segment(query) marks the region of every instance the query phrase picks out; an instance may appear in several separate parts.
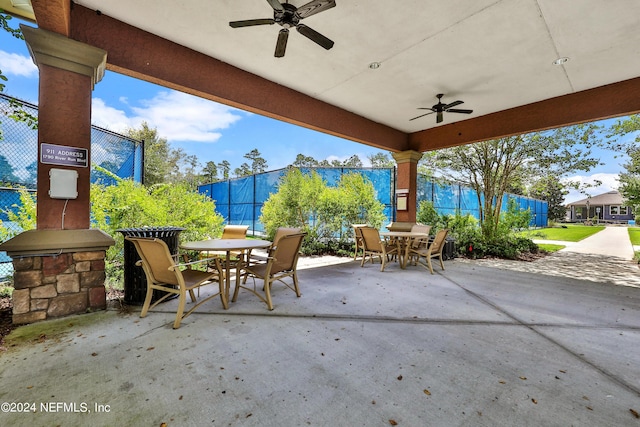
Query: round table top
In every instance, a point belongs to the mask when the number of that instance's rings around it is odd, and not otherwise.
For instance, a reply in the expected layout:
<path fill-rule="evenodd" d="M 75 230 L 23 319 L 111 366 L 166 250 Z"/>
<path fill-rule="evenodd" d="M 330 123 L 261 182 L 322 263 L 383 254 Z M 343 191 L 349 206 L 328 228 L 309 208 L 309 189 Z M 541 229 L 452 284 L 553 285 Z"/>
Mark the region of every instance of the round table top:
<path fill-rule="evenodd" d="M 266 248 L 272 245 L 272 242 L 267 240 L 253 239 L 211 239 L 207 240 L 191 242 L 187 242 L 180 245 L 181 248 L 186 250 L 205 251 L 226 251 L 248 249 Z"/>

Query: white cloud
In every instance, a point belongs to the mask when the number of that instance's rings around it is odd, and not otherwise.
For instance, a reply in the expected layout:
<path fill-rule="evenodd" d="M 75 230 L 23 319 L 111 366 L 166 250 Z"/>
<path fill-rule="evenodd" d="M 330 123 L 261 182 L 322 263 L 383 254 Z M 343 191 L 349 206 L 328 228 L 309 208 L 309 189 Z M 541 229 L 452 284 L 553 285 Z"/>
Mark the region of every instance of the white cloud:
<path fill-rule="evenodd" d="M 147 121 L 150 125 L 157 128 L 160 136 L 166 137 L 169 141 L 216 142 L 222 136 L 217 130 L 228 128 L 232 124 L 240 119 L 241 115 L 233 114 L 234 109 L 211 101 L 175 91 L 159 92 L 153 99 L 140 101 L 144 107 L 136 107 L 132 109 L 141 121 Z"/>
<path fill-rule="evenodd" d="M 140 107 L 132 107 L 133 116 L 128 117 L 124 111 L 108 106 L 100 98 L 94 98 L 92 103 L 94 124 L 116 132 L 124 132 L 129 128 L 139 128 L 142 122 L 147 122 L 151 128 L 157 128 L 159 137 L 165 138 L 170 142 L 202 142 L 209 143 L 217 141 L 222 135 L 218 130 L 227 128 L 242 117 L 235 113 L 235 109 L 207 100 L 175 91 L 161 91 L 152 99 L 139 101 Z M 130 98 L 125 100 L 130 104 Z"/>
<path fill-rule="evenodd" d="M 102 127 L 115 132 L 124 133 L 129 128 L 134 128 L 137 122 L 132 118 L 128 118 L 125 112 L 109 106 L 107 106 L 103 100 L 99 98 L 92 98 L 92 124 Z"/>
<path fill-rule="evenodd" d="M 565 203 L 571 203 L 585 198 L 590 195 L 593 196 L 605 193 L 613 190 L 617 190 L 619 186 L 619 180 L 618 182 L 619 175 L 610 173 L 598 173 L 590 175 L 576 175 L 565 178 L 563 182 L 569 181 L 578 182 L 581 184 L 595 185 L 597 181 L 602 182 L 599 185 L 586 189 L 586 195 L 576 190 L 571 190 L 569 194 L 565 198 Z"/>
<path fill-rule="evenodd" d="M 0 68 L 5 75 L 10 76 L 15 76 L 29 77 L 38 78 L 38 68 L 33 62 L 30 57 L 12 53 L 10 53 L 0 50 Z"/>

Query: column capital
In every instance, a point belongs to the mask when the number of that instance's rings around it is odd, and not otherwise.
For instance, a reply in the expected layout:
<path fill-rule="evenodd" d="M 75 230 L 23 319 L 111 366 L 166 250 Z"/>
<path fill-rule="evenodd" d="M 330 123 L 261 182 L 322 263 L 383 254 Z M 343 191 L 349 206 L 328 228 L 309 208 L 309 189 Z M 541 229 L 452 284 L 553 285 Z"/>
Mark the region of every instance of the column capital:
<path fill-rule="evenodd" d="M 90 77 L 92 89 L 103 77 L 106 67 L 107 52 L 102 49 L 74 40 L 53 32 L 38 28 L 34 28 L 21 24 L 21 29 L 33 60 L 38 67 L 43 64 Z"/>
<path fill-rule="evenodd" d="M 397 152 L 391 153 L 393 157 L 396 161 L 399 165 L 401 163 L 405 163 L 409 162 L 416 163 L 423 157 L 423 153 L 412 150 L 406 150 L 408 151 Z"/>

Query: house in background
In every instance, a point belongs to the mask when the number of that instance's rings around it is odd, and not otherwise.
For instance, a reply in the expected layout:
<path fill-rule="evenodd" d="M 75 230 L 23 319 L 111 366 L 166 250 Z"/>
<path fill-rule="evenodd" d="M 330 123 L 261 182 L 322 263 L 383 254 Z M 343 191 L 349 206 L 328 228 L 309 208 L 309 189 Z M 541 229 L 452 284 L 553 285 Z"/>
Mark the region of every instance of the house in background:
<path fill-rule="evenodd" d="M 617 191 L 611 191 L 596 196 L 590 197 L 571 203 L 567 205 L 568 216 L 569 221 L 574 222 L 582 222 L 590 219 L 595 222 L 614 223 L 627 223 L 635 219 L 631 207 L 624 206 L 624 200 L 621 194 Z"/>

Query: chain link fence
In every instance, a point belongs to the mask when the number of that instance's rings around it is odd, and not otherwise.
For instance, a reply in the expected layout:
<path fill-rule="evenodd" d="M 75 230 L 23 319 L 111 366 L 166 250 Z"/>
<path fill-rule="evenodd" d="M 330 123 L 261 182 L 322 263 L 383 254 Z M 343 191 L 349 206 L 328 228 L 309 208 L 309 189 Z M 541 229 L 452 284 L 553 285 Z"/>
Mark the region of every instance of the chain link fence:
<path fill-rule="evenodd" d="M 25 189 L 34 196 L 37 184 L 38 140 L 37 121 L 38 111 L 37 106 L 0 93 L 0 220 L 5 228 L 14 232 L 21 231 L 20 227 L 9 219 L 9 212 L 16 212 L 21 205 L 19 189 Z M 143 171 L 143 146 L 141 142 L 92 125 L 91 130 L 91 182 L 112 185 L 120 178 L 131 179 L 141 183 Z M 0 252 L 0 279 L 10 276 L 13 272 L 11 260 L 4 252 Z"/>
<path fill-rule="evenodd" d="M 264 232 L 264 226 L 259 219 L 262 207 L 271 194 L 277 192 L 280 179 L 288 170 L 288 168 L 256 174 L 246 177 L 236 178 L 198 186 L 198 191 L 215 201 L 216 210 L 225 220 L 229 224 L 249 226 L 252 233 L 259 234 Z M 439 214 L 454 214 L 458 212 L 479 218 L 478 200 L 475 191 L 468 187 L 457 184 L 440 184 L 423 175 L 418 175 L 417 184 L 417 202 L 430 201 Z M 395 212 L 396 168 L 356 168 L 339 167 L 335 168 L 299 168 L 304 174 L 315 170 L 329 186 L 336 186 L 344 173 L 356 173 L 362 175 L 372 182 L 378 199 L 384 206 L 384 212 L 388 222 L 395 221 Z M 518 207 L 525 210 L 529 209 L 532 215 L 531 226 L 540 227 L 547 225 L 548 203 L 540 200 L 505 193 L 502 206 L 507 206 L 508 198 L 515 198 Z"/>

